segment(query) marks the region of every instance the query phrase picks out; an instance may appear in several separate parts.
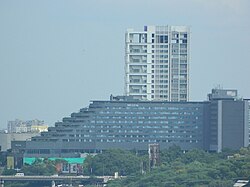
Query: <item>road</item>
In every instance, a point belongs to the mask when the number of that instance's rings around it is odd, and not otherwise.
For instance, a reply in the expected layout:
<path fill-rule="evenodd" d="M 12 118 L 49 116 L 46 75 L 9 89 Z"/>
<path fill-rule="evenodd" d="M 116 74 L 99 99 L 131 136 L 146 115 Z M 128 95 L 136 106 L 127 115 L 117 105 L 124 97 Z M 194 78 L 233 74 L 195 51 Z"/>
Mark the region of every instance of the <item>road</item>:
<path fill-rule="evenodd" d="M 93 177 L 91 176 L 0 176 L 0 180 L 3 181 L 61 181 L 65 180 L 76 181 L 88 179 Z M 103 179 L 105 183 L 106 182 L 115 178 L 114 176 L 96 176 L 92 178 L 101 179 Z"/>

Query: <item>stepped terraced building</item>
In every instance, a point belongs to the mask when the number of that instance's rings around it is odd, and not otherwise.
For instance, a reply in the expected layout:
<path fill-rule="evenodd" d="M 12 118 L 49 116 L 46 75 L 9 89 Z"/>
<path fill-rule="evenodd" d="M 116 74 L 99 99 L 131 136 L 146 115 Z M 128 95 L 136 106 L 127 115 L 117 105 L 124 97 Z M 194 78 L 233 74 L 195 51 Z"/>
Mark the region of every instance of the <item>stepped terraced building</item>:
<path fill-rule="evenodd" d="M 179 102 L 157 101 L 142 101 L 129 96 L 110 97 L 110 100 L 102 101 L 93 101 L 87 108 L 83 108 L 78 112 L 72 113 L 70 117 L 63 118 L 62 122 L 56 122 L 54 127 L 49 127 L 48 132 L 42 132 L 40 136 L 33 137 L 31 141 L 21 142 L 13 142 L 12 147 L 13 151 L 18 150 L 24 152 L 25 157 L 48 157 L 57 156 L 71 157 L 78 153 L 82 153 L 86 152 L 93 153 L 112 148 L 117 148 L 130 150 L 134 149 L 139 151 L 148 149 L 148 144 L 156 143 L 159 144 L 161 149 L 167 148 L 174 144 L 179 146 L 184 150 L 189 150 L 195 148 L 219 152 L 224 148 L 238 149 L 241 147 L 248 146 L 249 142 L 248 115 L 248 101 L 242 100 L 237 100 L 237 90 L 222 90 L 214 89 L 209 96 L 209 100 L 202 102 Z"/>

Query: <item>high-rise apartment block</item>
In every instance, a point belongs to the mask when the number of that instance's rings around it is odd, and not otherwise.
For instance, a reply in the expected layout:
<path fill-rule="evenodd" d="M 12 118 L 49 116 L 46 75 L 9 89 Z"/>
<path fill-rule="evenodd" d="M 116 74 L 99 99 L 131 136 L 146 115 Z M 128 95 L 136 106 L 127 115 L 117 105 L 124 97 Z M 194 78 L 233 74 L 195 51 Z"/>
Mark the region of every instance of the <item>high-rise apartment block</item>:
<path fill-rule="evenodd" d="M 189 72 L 190 50 L 190 31 L 189 27 L 183 26 L 145 26 L 143 31 L 135 31 L 132 29 L 128 29 L 126 33 L 125 40 L 126 45 L 125 50 L 125 95 L 130 95 L 141 100 L 154 100 L 159 101 L 163 100 L 170 101 L 188 101 L 189 95 Z"/>

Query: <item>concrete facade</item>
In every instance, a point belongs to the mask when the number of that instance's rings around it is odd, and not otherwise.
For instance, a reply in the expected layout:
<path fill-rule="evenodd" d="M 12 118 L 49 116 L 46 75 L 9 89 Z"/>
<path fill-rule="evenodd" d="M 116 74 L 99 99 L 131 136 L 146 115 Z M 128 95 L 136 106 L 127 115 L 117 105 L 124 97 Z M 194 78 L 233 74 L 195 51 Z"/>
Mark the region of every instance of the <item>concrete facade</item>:
<path fill-rule="evenodd" d="M 73 156 L 77 154 L 87 152 L 91 153 L 100 152 L 106 149 L 117 148 L 131 150 L 147 150 L 149 144 L 158 143 L 162 149 L 167 148 L 172 145 L 178 145 L 184 150 L 189 150 L 194 148 L 220 152 L 225 148 L 236 149 L 249 145 L 248 135 L 249 117 L 248 102 L 243 100 L 237 100 L 233 97 L 229 98 L 212 99 L 204 102 L 178 102 L 156 101 L 143 101 L 124 96 L 119 96 L 115 97 L 111 96 L 110 100 L 104 101 L 92 101 L 88 108 L 83 108 L 78 112 L 72 113 L 70 117 L 63 118 L 62 122 L 55 123 L 55 127 L 50 127 L 47 132 L 42 132 L 40 136 L 33 137 L 31 141 L 26 141 L 25 148 L 20 144 L 13 144 L 13 149 L 23 149 L 26 157 L 43 156 L 59 156 L 66 155 Z"/>

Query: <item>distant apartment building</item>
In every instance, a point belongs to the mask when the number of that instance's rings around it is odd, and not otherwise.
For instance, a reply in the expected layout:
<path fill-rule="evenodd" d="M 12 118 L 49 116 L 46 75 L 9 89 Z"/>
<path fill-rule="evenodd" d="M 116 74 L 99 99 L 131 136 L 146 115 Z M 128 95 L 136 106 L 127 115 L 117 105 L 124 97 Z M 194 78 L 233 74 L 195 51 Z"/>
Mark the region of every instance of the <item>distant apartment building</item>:
<path fill-rule="evenodd" d="M 189 74 L 190 52 L 190 28 L 186 26 L 145 26 L 143 30 L 139 31 L 132 29 L 128 29 L 125 36 L 125 95 L 130 96 L 134 96 L 134 98 L 142 100 L 155 101 L 188 101 L 189 97 Z"/>
<path fill-rule="evenodd" d="M 144 101 L 135 99 L 131 96 L 111 96 L 109 100 L 91 102 L 89 107 L 80 109 L 80 112 L 72 113 L 70 117 L 63 118 L 62 122 L 56 122 L 54 127 L 49 127 L 48 132 L 42 132 L 40 136 L 33 137 L 31 141 L 27 141 L 23 144 L 19 142 L 13 143 L 13 150 L 20 149 L 24 152 L 26 157 L 43 157 L 68 155 L 69 157 L 77 153 L 92 152 L 100 152 L 107 149 L 116 148 L 131 150 L 147 150 L 149 144 L 158 144 L 162 149 L 167 148 L 172 145 L 178 145 L 184 150 L 188 150 L 196 148 L 205 150 L 219 152 L 225 148 L 236 149 L 248 146 L 249 142 L 248 120 L 249 116 L 249 105 L 247 101 L 237 99 L 237 90 L 222 90 L 214 89 L 209 96 L 209 100 L 202 102 L 185 102 L 153 101 Z"/>
<path fill-rule="evenodd" d="M 23 141 L 30 140 L 32 137 L 40 135 L 40 133 L 36 132 L 17 133 L 11 133 L 1 132 L 0 135 L 0 143 L 1 151 L 6 151 L 11 148 L 11 142 L 14 141 Z"/>
<path fill-rule="evenodd" d="M 11 148 L 11 142 L 14 141 L 25 141 L 31 139 L 31 137 L 40 135 L 40 132 L 43 132 L 48 130 L 48 126 L 44 124 L 44 121 L 38 120 L 37 119 L 33 120 L 29 120 L 25 121 L 17 119 L 13 121 L 8 121 L 7 128 L 9 130 L 5 131 L 2 131 L 0 134 L 0 141 L 1 151 L 5 151 Z"/>
<path fill-rule="evenodd" d="M 17 133 L 34 132 L 40 132 L 47 131 L 48 127 L 48 126 L 44 124 L 44 121 L 38 120 L 36 120 L 38 119 L 25 121 L 17 119 L 13 121 L 8 121 L 8 133 Z"/>

